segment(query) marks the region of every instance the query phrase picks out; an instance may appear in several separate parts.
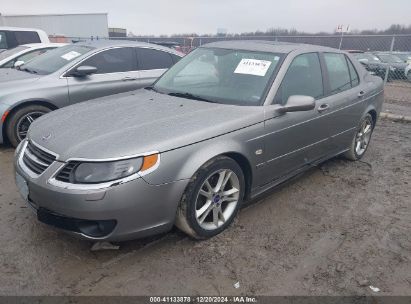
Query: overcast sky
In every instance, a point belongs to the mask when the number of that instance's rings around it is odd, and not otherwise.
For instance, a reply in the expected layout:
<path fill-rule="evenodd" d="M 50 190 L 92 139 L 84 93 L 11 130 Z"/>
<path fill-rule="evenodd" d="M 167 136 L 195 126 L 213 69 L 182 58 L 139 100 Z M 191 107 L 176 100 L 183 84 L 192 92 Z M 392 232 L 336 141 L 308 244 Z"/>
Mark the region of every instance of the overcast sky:
<path fill-rule="evenodd" d="M 142 0 L 27 0 L 1 0 L 0 13 L 5 14 L 89 13 L 96 12 L 108 12 L 109 27 L 122 27 L 138 35 L 154 34 L 195 33 L 202 34 L 206 33 L 215 34 L 218 28 L 225 28 L 230 33 L 246 32 L 260 30 L 264 31 L 272 27 L 291 28 L 306 32 L 333 31 L 338 24 L 350 24 L 352 29 L 383 29 L 394 23 L 407 25 L 411 24 L 411 0 L 287 0 L 281 1 L 271 0 Z"/>

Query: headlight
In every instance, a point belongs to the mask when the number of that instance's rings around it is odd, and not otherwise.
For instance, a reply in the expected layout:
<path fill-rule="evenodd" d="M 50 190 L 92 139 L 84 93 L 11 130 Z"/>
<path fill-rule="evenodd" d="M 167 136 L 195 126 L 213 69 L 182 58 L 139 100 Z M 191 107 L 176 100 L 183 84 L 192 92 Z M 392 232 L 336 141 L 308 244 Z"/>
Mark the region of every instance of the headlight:
<path fill-rule="evenodd" d="M 144 173 L 154 169 L 158 163 L 159 157 L 157 153 L 152 155 L 137 158 L 106 162 L 82 162 L 75 166 L 71 175 L 71 181 L 76 184 L 92 184 L 112 181 L 124 178 L 139 173 Z"/>

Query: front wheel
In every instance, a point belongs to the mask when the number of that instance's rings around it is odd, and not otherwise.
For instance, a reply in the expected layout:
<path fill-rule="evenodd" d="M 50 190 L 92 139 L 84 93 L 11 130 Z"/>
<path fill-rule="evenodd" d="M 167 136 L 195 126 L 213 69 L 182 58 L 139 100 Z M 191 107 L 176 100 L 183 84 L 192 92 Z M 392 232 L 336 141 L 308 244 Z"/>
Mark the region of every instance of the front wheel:
<path fill-rule="evenodd" d="M 241 204 L 243 199 L 245 187 L 244 176 L 240 167 L 232 158 L 224 157 L 218 157 L 208 162 L 200 168 L 191 180 L 181 200 L 177 211 L 176 220 L 176 226 L 183 231 L 192 237 L 198 239 L 205 239 L 216 235 L 228 227 L 234 219 Z"/>
<path fill-rule="evenodd" d="M 367 114 L 361 121 L 353 138 L 350 148 L 344 155 L 347 159 L 355 161 L 361 159 L 365 153 L 369 145 L 374 127 L 375 122 L 370 114 Z"/>
<path fill-rule="evenodd" d="M 7 136 L 11 144 L 15 147 L 23 140 L 24 140 L 27 134 L 29 128 L 32 122 L 41 116 L 51 111 L 52 110 L 44 106 L 36 105 L 31 105 L 22 108 L 13 113 L 9 119 L 7 123 L 6 128 Z"/>

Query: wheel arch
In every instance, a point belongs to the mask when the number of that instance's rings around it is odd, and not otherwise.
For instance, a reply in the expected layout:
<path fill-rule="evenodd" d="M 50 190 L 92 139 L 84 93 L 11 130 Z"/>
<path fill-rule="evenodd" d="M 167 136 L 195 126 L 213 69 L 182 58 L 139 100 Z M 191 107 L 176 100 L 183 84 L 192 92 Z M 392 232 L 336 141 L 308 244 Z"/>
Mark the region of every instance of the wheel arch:
<path fill-rule="evenodd" d="M 161 154 L 161 162 L 159 169 L 143 177 L 149 184 L 157 185 L 182 180 L 189 181 L 202 166 L 211 160 L 217 157 L 222 156 L 230 157 L 239 165 L 243 172 L 246 184 L 246 196 L 250 193 L 253 183 L 255 174 L 254 165 L 257 161 L 252 157 L 256 154 L 248 151 L 241 143 L 234 140 L 229 140 L 225 141 L 219 141 L 212 144 L 208 141 L 166 152 Z"/>
<path fill-rule="evenodd" d="M 377 121 L 378 115 L 376 110 L 374 109 L 372 109 L 367 112 L 367 113 L 371 115 L 373 120 L 374 126 L 373 126 L 374 128 Z"/>
<path fill-rule="evenodd" d="M 56 106 L 50 101 L 42 99 L 34 99 L 32 100 L 26 100 L 15 104 L 6 111 L 8 112 L 3 124 L 2 125 L 2 133 L 3 139 L 4 141 L 8 141 L 7 135 L 6 128 L 10 119 L 14 113 L 22 108 L 33 105 L 38 105 L 47 107 L 53 111 L 59 108 Z"/>
<path fill-rule="evenodd" d="M 244 197 L 245 199 L 249 198 L 249 197 L 251 190 L 252 182 L 253 178 L 253 174 L 250 162 L 249 161 L 243 154 L 236 152 L 229 152 L 219 155 L 222 156 L 226 156 L 232 159 L 239 165 L 243 172 L 245 181 L 245 190 Z"/>

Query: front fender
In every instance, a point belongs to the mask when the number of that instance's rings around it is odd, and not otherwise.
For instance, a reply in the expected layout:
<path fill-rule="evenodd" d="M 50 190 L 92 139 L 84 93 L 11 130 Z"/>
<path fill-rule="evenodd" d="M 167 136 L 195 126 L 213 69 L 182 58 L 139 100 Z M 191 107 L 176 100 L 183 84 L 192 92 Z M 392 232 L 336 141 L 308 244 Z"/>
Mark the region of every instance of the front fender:
<path fill-rule="evenodd" d="M 149 184 L 162 184 L 180 180 L 187 180 L 191 178 L 201 166 L 211 159 L 223 154 L 234 153 L 239 154 L 248 160 L 253 176 L 255 168 L 258 164 L 263 162 L 263 155 L 256 155 L 256 151 L 263 148 L 263 141 L 261 134 L 264 127 L 263 122 L 259 124 L 243 129 L 221 136 L 208 140 L 166 152 L 161 154 L 161 159 L 159 167 L 157 170 L 143 177 Z"/>

